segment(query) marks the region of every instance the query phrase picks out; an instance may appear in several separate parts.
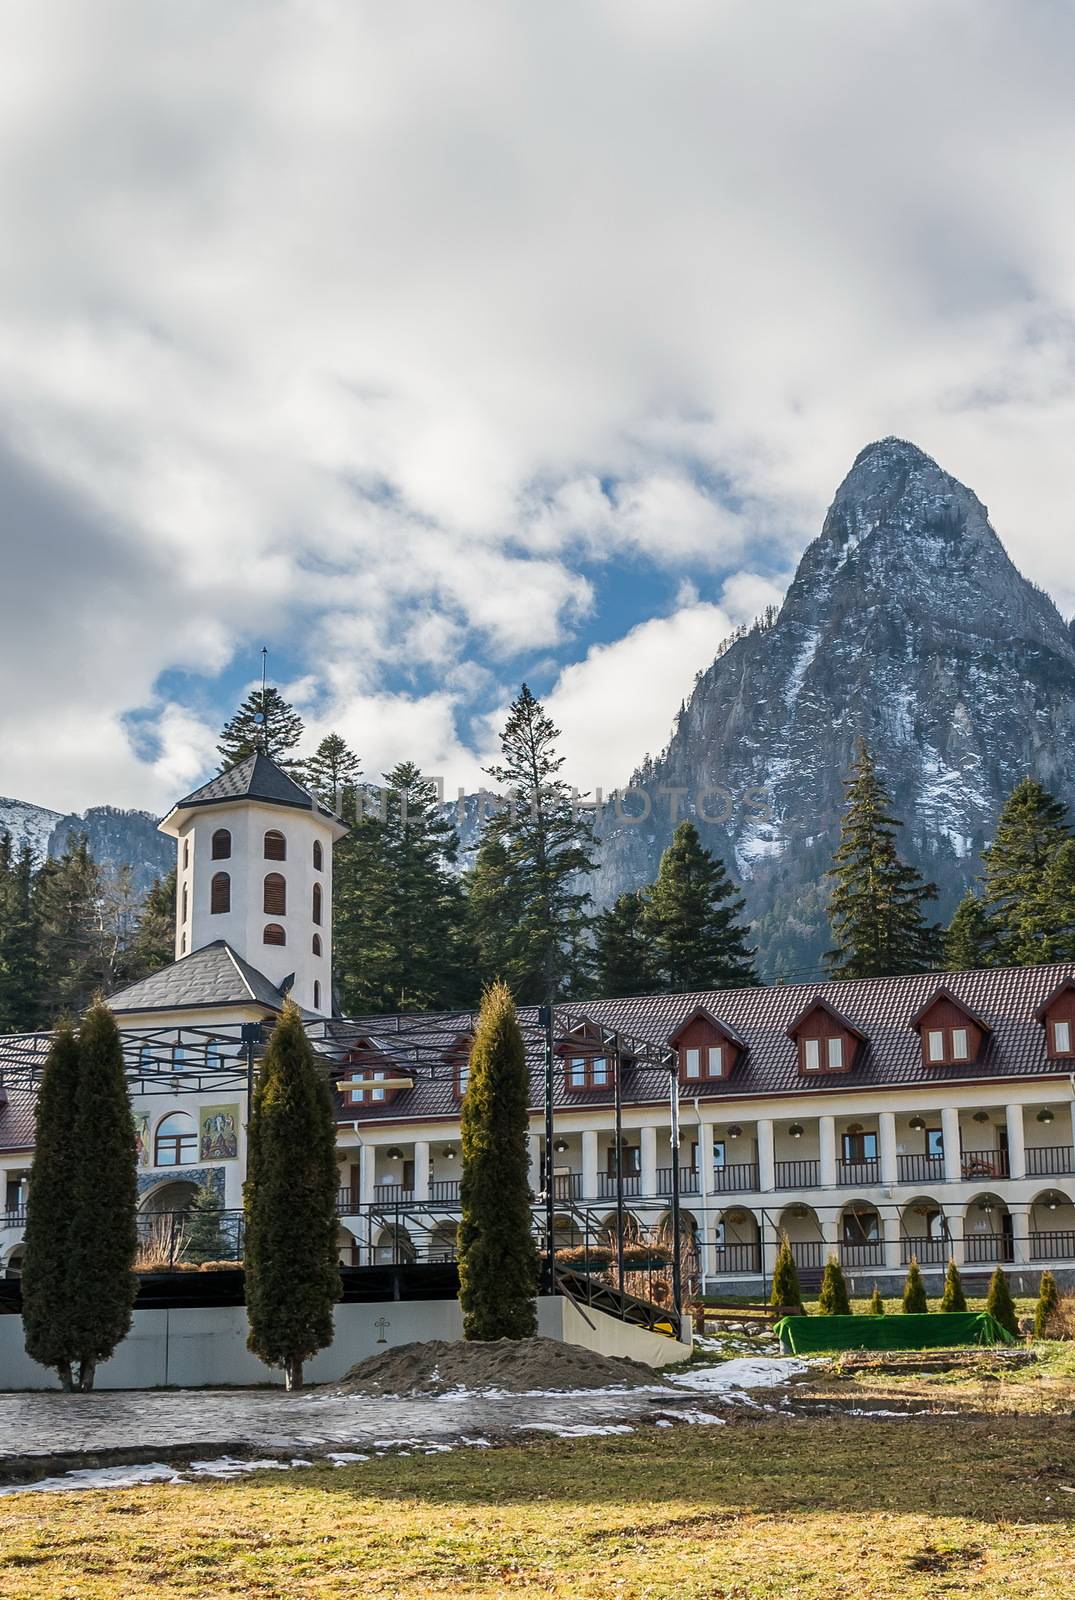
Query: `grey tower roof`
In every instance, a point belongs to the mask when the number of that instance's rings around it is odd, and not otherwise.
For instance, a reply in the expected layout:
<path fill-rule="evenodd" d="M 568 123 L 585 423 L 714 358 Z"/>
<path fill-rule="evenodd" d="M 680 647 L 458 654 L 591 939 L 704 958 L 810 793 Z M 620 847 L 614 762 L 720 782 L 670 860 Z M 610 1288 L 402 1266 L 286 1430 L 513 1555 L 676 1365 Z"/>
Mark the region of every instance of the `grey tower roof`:
<path fill-rule="evenodd" d="M 256 751 L 176 803 L 174 811 L 231 802 L 241 799 L 252 799 L 329 814 L 324 807 L 267 755 Z"/>
<path fill-rule="evenodd" d="M 108 1004 L 118 1013 L 259 1004 L 278 1011 L 285 1000 L 281 990 L 263 974 L 247 962 L 225 941 L 218 939 L 144 979 L 108 997 Z"/>

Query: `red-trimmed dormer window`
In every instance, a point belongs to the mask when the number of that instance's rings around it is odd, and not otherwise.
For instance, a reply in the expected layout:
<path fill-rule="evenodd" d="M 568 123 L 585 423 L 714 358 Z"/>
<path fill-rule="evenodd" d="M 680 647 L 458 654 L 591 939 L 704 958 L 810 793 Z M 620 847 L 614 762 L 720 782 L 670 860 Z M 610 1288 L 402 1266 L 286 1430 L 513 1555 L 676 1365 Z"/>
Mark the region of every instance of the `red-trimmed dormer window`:
<path fill-rule="evenodd" d="M 1048 998 L 1036 1013 L 1036 1019 L 1045 1027 L 1047 1056 L 1051 1059 L 1070 1059 L 1075 1057 L 1075 980 L 1064 981 Z"/>
<path fill-rule="evenodd" d="M 460 1036 L 448 1057 L 453 1073 L 453 1094 L 456 1101 L 461 1102 L 465 1096 L 469 1082 L 470 1062 L 470 1053 L 473 1040 L 468 1036 Z"/>
<path fill-rule="evenodd" d="M 866 1042 L 866 1036 L 824 1000 L 818 1000 L 806 1008 L 788 1029 L 788 1034 L 796 1043 L 800 1073 L 807 1077 L 849 1072 L 854 1065 L 860 1046 Z"/>
<path fill-rule="evenodd" d="M 613 1063 L 607 1055 L 571 1054 L 565 1057 L 565 1079 L 567 1088 L 573 1092 L 586 1092 L 610 1088 L 613 1083 Z"/>
<path fill-rule="evenodd" d="M 407 1075 L 384 1058 L 384 1054 L 367 1042 L 361 1040 L 349 1050 L 345 1060 L 345 1069 L 342 1075 L 343 1081 L 352 1086 L 339 1089 L 341 1104 L 345 1107 L 385 1104 L 395 1099 L 398 1094 L 408 1092 L 397 1087 L 387 1087 L 384 1080 L 396 1080 Z"/>
<path fill-rule="evenodd" d="M 989 1032 L 988 1025 L 946 989 L 941 987 L 912 1020 L 912 1025 L 920 1034 L 923 1065 L 935 1067 L 967 1065 L 977 1061 L 983 1040 Z"/>
<path fill-rule="evenodd" d="M 678 1051 L 680 1081 L 686 1085 L 720 1081 L 729 1077 L 745 1048 L 743 1041 L 709 1012 L 700 1008 L 669 1036 L 669 1044 Z"/>

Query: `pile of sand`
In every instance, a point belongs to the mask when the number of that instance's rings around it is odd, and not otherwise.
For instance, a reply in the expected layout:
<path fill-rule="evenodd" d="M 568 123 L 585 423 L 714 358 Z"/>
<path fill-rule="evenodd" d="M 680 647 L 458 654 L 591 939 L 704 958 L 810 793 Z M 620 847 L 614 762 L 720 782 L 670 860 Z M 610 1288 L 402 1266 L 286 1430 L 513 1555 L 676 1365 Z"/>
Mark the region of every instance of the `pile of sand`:
<path fill-rule="evenodd" d="M 541 1337 L 480 1342 L 434 1340 L 393 1347 L 354 1366 L 341 1380 L 340 1391 L 357 1395 L 392 1396 L 435 1395 L 458 1389 L 470 1391 L 496 1390 L 517 1394 L 538 1391 L 561 1392 L 618 1388 L 624 1390 L 655 1386 L 670 1387 L 656 1370 L 629 1358 L 607 1357 L 582 1347 Z"/>

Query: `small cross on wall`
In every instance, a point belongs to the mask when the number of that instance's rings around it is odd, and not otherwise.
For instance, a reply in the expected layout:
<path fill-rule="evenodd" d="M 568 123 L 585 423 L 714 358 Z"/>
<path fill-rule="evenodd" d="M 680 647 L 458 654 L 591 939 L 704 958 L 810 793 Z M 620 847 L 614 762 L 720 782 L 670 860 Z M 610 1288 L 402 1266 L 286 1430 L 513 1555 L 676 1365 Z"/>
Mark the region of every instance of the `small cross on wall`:
<path fill-rule="evenodd" d="M 391 1326 L 390 1320 L 381 1315 L 376 1321 L 374 1325 L 378 1330 L 378 1335 L 377 1343 L 388 1343 L 385 1334 L 385 1330 Z"/>

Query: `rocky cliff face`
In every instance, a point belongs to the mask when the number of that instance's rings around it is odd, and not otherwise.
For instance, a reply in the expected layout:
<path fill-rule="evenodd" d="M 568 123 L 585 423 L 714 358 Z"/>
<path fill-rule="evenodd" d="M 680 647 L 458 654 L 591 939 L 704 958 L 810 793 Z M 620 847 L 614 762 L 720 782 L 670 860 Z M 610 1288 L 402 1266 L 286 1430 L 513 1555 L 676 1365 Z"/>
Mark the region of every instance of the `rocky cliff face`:
<path fill-rule="evenodd" d="M 135 888 L 144 893 L 156 878 L 164 876 L 175 864 L 175 842 L 157 833 L 157 819 L 147 812 L 102 806 L 90 808 L 84 813 L 67 815 L 18 800 L 0 798 L 0 833 L 10 833 L 17 852 L 28 841 L 36 862 L 61 855 L 74 835 L 86 834 L 93 859 L 104 868 L 131 866 Z"/>
<path fill-rule="evenodd" d="M 904 851 L 942 890 L 939 914 L 947 914 L 972 875 L 1005 796 L 1027 771 L 1071 803 L 1075 800 L 1075 635 L 1048 597 L 1022 577 L 1009 559 L 977 497 L 912 444 L 888 438 L 863 449 L 837 493 L 818 539 L 806 550 L 782 608 L 725 649 L 698 681 L 663 755 L 636 772 L 633 782 L 652 798 L 653 814 L 638 826 L 608 818 L 596 891 L 601 902 L 651 879 L 673 826 L 672 805 L 696 820 L 708 846 L 720 852 L 745 888 L 764 973 L 773 978 L 816 969 L 828 941 L 824 877 L 836 841 L 845 775 L 857 736 L 865 735 L 905 823 Z M 627 796 L 623 811 L 643 810 L 641 797 Z"/>

